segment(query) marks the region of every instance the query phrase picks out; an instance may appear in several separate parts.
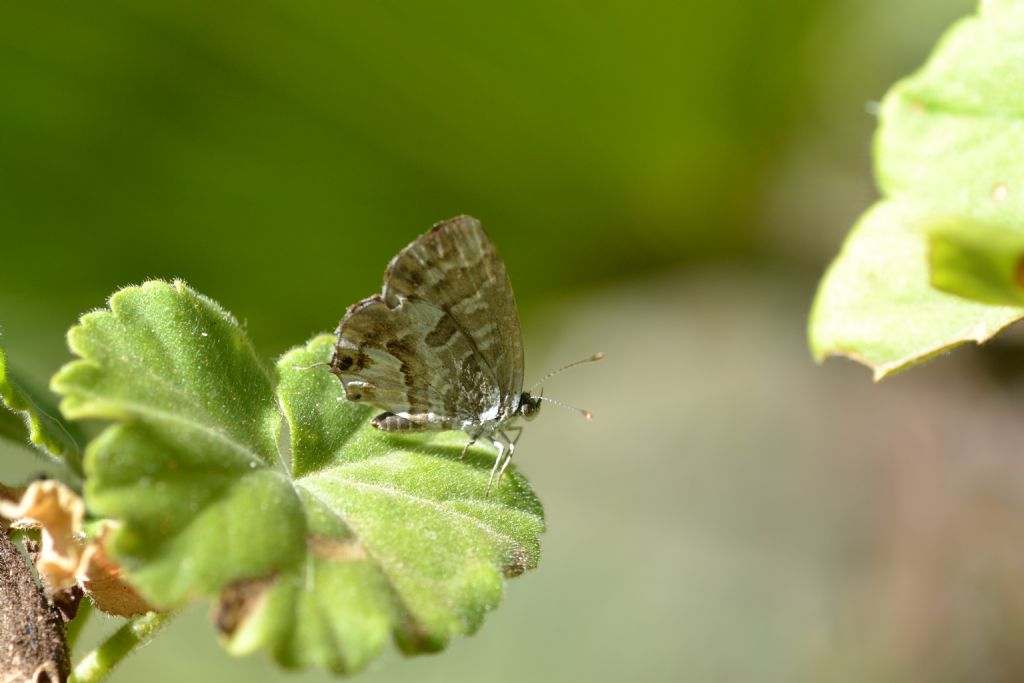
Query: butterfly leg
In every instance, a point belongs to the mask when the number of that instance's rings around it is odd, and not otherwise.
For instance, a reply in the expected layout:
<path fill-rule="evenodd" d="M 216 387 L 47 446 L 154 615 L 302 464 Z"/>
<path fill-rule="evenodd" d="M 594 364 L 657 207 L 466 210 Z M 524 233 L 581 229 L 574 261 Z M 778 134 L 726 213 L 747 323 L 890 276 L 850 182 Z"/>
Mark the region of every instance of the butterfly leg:
<path fill-rule="evenodd" d="M 460 454 L 459 459 L 463 460 L 469 448 L 476 442 L 476 438 L 472 437 L 465 446 Z"/>
<path fill-rule="evenodd" d="M 486 491 L 485 498 L 489 498 L 492 485 L 496 473 L 505 455 L 506 447 L 506 443 L 495 438 L 493 442 L 498 451 L 498 454 L 491 472 Z"/>
<path fill-rule="evenodd" d="M 515 439 L 510 439 L 506 433 L 501 432 L 501 435 L 508 445 L 508 452 L 506 456 L 505 461 L 498 473 L 497 486 L 500 486 L 501 481 L 510 463 L 513 456 L 516 444 L 520 437 L 522 432 L 522 428 L 512 428 L 508 431 L 515 429 L 517 432 Z"/>

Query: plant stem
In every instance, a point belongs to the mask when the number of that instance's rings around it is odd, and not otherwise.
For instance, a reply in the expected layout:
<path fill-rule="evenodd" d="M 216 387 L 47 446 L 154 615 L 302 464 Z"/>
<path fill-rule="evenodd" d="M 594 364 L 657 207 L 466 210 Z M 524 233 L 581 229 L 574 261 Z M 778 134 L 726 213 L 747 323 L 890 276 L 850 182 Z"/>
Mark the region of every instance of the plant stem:
<path fill-rule="evenodd" d="M 174 616 L 173 612 L 162 613 L 152 612 L 145 615 L 132 618 L 97 648 L 83 657 L 74 668 L 69 683 L 96 683 L 106 678 L 123 658 L 137 647 L 148 642 L 159 629 Z"/>
<path fill-rule="evenodd" d="M 77 612 L 75 616 L 67 625 L 65 632 L 65 639 L 69 653 L 73 652 L 77 639 L 94 610 L 91 599 L 87 597 L 83 597 L 79 603 Z"/>

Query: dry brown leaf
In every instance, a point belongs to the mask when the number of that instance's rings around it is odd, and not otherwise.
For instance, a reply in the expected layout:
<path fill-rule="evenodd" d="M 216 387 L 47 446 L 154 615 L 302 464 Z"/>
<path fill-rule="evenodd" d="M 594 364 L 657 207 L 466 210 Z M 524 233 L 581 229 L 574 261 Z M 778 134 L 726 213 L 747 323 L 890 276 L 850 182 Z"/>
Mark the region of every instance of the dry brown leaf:
<path fill-rule="evenodd" d="M 82 523 L 85 512 L 84 502 L 75 492 L 60 482 L 47 480 L 34 482 L 27 487 L 17 502 L 0 498 L 0 517 L 10 521 L 10 526 L 17 528 L 40 528 L 43 548 L 36 558 L 37 571 L 52 595 L 78 584 L 91 597 L 98 608 L 107 613 L 119 616 L 131 616 L 145 613 L 153 610 L 122 577 L 122 568 L 108 558 L 102 546 L 114 525 L 110 522 L 101 523 L 97 536 L 87 539 L 82 532 Z"/>
<path fill-rule="evenodd" d="M 18 503 L 0 500 L 0 515 L 10 520 L 14 528 L 40 528 L 42 532 L 42 549 L 37 560 L 37 570 L 52 591 L 68 588 L 74 584 L 84 545 L 81 535 L 81 527 L 85 511 L 84 502 L 76 493 L 58 481 L 47 480 L 34 482 L 28 486 Z"/>
<path fill-rule="evenodd" d="M 80 584 L 85 592 L 90 596 L 97 607 L 106 613 L 125 617 L 144 614 L 154 609 L 122 578 L 123 569 L 109 558 L 104 551 L 104 541 L 115 524 L 106 522 L 101 525 L 98 535 L 88 545 L 83 553 L 77 576 Z"/>

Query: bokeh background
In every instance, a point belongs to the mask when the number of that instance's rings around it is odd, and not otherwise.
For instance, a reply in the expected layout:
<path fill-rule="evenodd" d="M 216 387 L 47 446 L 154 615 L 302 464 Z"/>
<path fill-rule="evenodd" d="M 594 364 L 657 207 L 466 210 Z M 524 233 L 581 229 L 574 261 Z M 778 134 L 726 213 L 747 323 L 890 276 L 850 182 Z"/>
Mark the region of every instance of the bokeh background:
<path fill-rule="evenodd" d="M 818 278 L 857 215 L 875 199 L 870 160 L 873 106 L 891 83 L 919 66 L 948 23 L 974 10 L 972 0 L 754 0 L 722 3 L 632 2 L 219 2 L 116 0 L 110 3 L 10 2 L 0 10 L 0 323 L 3 343 L 22 380 L 44 392 L 48 376 L 69 357 L 62 335 L 83 311 L 100 306 L 114 289 L 153 277 L 182 278 L 235 313 L 269 357 L 335 325 L 347 305 L 377 290 L 389 257 L 435 222 L 463 212 L 481 217 L 507 262 L 521 307 L 530 377 L 601 349 L 608 360 L 552 380 L 546 393 L 595 411 L 593 424 L 551 407 L 525 433 L 517 459 L 546 504 L 549 528 L 539 569 L 510 583 L 505 601 L 476 636 L 454 642 L 443 655 L 404 659 L 390 651 L 361 676 L 370 681 L 1014 681 L 1024 679 L 1024 468 L 1020 462 L 1022 386 L 1013 334 L 983 349 L 963 349 L 876 386 L 866 370 L 840 360 L 814 367 L 805 346 L 806 313 Z M 236 661 L 220 651 L 204 605 L 196 605 L 114 675 L 113 680 L 328 680 L 323 673 L 284 674 L 262 654 Z M 25 450 L 4 445 L 0 479 L 17 481 L 46 469 Z M 97 618 L 90 639 L 114 626 Z"/>

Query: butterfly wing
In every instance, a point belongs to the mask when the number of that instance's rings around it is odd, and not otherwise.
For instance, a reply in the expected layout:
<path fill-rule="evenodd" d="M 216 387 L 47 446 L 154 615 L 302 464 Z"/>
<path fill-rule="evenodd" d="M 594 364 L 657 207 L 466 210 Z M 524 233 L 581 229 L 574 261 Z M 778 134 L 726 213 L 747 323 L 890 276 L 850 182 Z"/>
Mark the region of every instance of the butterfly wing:
<path fill-rule="evenodd" d="M 476 350 L 494 378 L 500 394 L 500 405 L 506 409 L 517 401 L 522 390 L 524 365 L 520 323 L 512 287 L 504 263 L 478 220 L 469 216 L 460 216 L 439 224 L 401 251 L 390 263 L 385 274 L 383 297 L 393 307 L 403 297 L 429 302 L 449 315 L 458 333 Z"/>
<path fill-rule="evenodd" d="M 338 329 L 339 337 L 331 367 L 341 380 L 348 400 L 365 402 L 391 412 L 421 416 L 421 428 L 446 429 L 466 429 L 468 423 L 477 424 L 488 411 L 496 413 L 500 402 L 500 394 L 496 381 L 469 338 L 461 332 L 453 318 L 442 309 L 428 302 L 411 298 L 399 298 L 393 307 L 380 294 L 353 305 L 347 312 Z"/>

